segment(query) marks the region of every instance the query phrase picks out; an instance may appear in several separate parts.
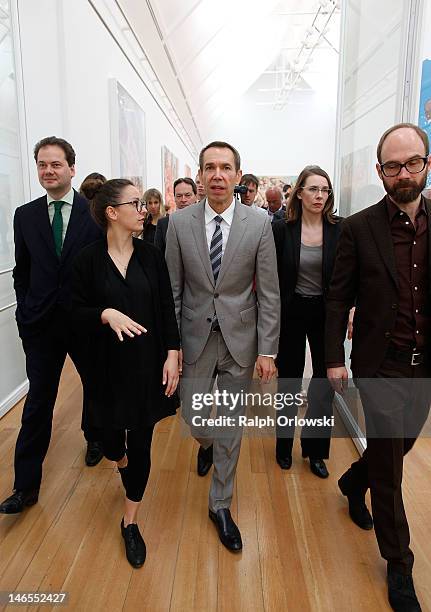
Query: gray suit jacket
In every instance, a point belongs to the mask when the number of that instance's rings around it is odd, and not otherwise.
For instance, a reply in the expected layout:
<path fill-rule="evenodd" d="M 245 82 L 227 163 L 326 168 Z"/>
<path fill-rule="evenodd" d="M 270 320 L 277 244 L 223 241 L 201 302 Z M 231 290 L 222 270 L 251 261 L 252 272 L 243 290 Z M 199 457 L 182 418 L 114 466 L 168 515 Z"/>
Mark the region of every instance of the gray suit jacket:
<path fill-rule="evenodd" d="M 214 281 L 205 230 L 205 199 L 197 204 L 184 209 L 180 215 L 172 215 L 168 226 L 166 259 L 170 275 L 185 362 L 191 364 L 196 362 L 203 351 L 211 330 L 211 323 L 215 312 L 225 342 L 234 360 L 242 367 L 248 367 L 254 363 L 258 354 L 271 355 L 277 353 L 280 323 L 280 302 L 275 249 L 270 220 L 247 206 L 236 203 L 228 240 L 225 249 L 216 285 Z"/>

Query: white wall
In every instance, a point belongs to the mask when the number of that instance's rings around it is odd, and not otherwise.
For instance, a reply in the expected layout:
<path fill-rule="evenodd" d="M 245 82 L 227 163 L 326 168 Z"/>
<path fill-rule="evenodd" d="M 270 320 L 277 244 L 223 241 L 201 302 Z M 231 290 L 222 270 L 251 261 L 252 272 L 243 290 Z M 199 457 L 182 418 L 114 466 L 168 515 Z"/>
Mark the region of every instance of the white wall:
<path fill-rule="evenodd" d="M 131 66 L 86 0 L 39 0 L 33 3 L 26 0 L 13 0 L 17 25 L 15 35 L 21 44 L 21 57 L 16 58 L 17 67 L 22 63 L 23 86 L 18 92 L 25 114 L 20 123 L 24 141 L 23 166 L 29 165 L 29 176 L 21 176 L 17 108 L 10 103 L 6 108 L 3 97 L 11 95 L 10 88 L 2 94 L 2 111 L 7 108 L 9 119 L 5 127 L 5 113 L 1 113 L 0 128 L 9 136 L 1 139 L 2 168 L 0 174 L 5 172 L 6 162 L 14 168 L 6 206 L 4 210 L 9 228 L 8 238 L 10 246 L 12 238 L 11 225 L 14 209 L 24 202 L 25 197 L 32 199 L 41 195 L 43 191 L 37 180 L 32 150 L 38 140 L 49 135 L 61 136 L 72 143 L 77 154 L 75 188 L 88 173 L 95 171 L 111 176 L 111 159 L 109 91 L 109 79 L 116 78 L 143 109 L 146 115 L 147 187 L 162 188 L 161 146 L 165 145 L 179 158 L 179 173 L 184 174 L 184 163 L 196 171 L 196 163 Z M 0 314 L 0 343 L 2 355 L 0 373 L 0 410 L 8 408 L 22 391 L 25 378 L 23 355 L 14 320 L 12 308 Z M 0 278 L 1 305 L 14 300 L 11 274 Z M 28 187 L 23 191 L 22 182 Z M 10 255 L 10 267 L 14 261 Z"/>
<path fill-rule="evenodd" d="M 232 103 L 232 108 L 213 124 L 206 135 L 208 140 L 226 140 L 234 145 L 240 153 L 242 160 L 242 168 L 244 172 L 251 172 L 257 175 L 297 175 L 306 165 L 317 164 L 326 169 L 333 176 L 336 118 L 336 87 L 325 96 L 320 93 L 302 95 L 302 102 L 295 100 L 280 111 L 274 111 L 272 106 L 257 106 L 252 95 L 246 95 Z"/>

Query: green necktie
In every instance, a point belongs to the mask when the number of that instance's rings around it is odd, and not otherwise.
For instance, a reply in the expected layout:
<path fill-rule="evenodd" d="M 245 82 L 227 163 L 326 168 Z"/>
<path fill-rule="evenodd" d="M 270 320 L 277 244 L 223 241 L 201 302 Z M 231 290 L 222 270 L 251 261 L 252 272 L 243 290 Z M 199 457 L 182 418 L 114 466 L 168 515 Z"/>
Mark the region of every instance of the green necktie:
<path fill-rule="evenodd" d="M 61 209 L 65 202 L 61 201 L 55 201 L 53 202 L 55 209 L 55 211 L 52 223 L 52 227 L 53 233 L 56 252 L 58 257 L 60 258 L 62 249 L 63 231 L 63 219 Z"/>

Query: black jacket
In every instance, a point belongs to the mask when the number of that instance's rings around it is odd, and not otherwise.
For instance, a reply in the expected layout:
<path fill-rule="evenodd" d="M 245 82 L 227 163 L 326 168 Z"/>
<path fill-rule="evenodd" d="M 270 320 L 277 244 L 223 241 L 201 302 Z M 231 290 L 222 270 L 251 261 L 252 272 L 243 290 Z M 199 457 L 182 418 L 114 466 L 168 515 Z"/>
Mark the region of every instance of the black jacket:
<path fill-rule="evenodd" d="M 29 327 L 42 321 L 49 321 L 49 315 L 55 305 L 59 304 L 67 310 L 70 309 L 70 289 L 72 262 L 77 253 L 84 247 L 102 237 L 102 232 L 91 217 L 88 202 L 75 191 L 72 209 L 60 259 L 56 255 L 52 228 L 50 222 L 46 195 L 17 208 L 15 212 L 14 223 L 15 256 L 16 264 L 13 271 L 14 285 L 17 301 L 16 318 L 22 336 Z"/>

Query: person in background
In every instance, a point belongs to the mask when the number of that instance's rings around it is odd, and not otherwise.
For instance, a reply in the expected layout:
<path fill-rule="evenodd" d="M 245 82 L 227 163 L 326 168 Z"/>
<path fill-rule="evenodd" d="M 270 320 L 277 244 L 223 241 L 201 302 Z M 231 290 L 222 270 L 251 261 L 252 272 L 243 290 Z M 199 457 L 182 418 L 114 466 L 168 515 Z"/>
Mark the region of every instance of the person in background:
<path fill-rule="evenodd" d="M 195 183 L 197 187 L 197 201 L 200 201 L 206 197 L 206 194 L 205 187 L 200 179 L 200 177 L 199 172 L 198 172 L 195 178 Z"/>
<path fill-rule="evenodd" d="M 305 418 L 331 417 L 334 393 L 327 379 L 324 349 L 325 299 L 331 278 L 340 227 L 339 218 L 334 215 L 334 198 L 331 181 L 327 173 L 318 166 L 307 166 L 301 173 L 291 195 L 285 219 L 274 221 L 272 225 L 276 248 L 281 301 L 281 329 L 277 363 L 279 378 L 279 392 L 297 394 L 301 392 L 305 363 L 307 338 L 310 347 L 313 370 L 313 375 L 308 388 L 308 406 Z M 303 426 L 301 437 L 302 456 L 309 459 L 311 472 L 323 479 L 329 476 L 324 460 L 329 458 L 331 428 L 314 428 Z M 292 462 L 292 451 L 295 429 L 294 424 L 285 427 L 277 426 L 276 459 L 281 469 L 290 469 Z M 279 413 L 293 419 L 298 414 L 298 404 L 295 400 L 293 405 Z"/>
<path fill-rule="evenodd" d="M 97 172 L 93 172 L 88 175 L 83 181 L 79 189 L 79 193 L 88 200 L 90 201 L 93 199 L 95 191 L 107 180 L 105 176 Z"/>
<path fill-rule="evenodd" d="M 241 202 L 246 205 L 256 210 L 262 214 L 268 214 L 265 210 L 255 204 L 255 200 L 257 195 L 259 184 L 258 180 L 256 176 L 252 174 L 244 174 L 240 181 L 240 186 L 247 186 L 247 192 L 244 194 L 240 194 Z"/>
<path fill-rule="evenodd" d="M 75 174 L 75 150 L 64 138 L 46 137 L 35 145 L 34 154 L 39 181 L 46 194 L 16 209 L 14 220 L 15 264 L 13 275 L 17 304 L 16 319 L 25 355 L 29 388 L 24 405 L 21 426 L 16 443 L 14 464 L 15 472 L 14 493 L 0 504 L 0 513 L 16 514 L 37 502 L 42 478 L 42 466 L 50 443 L 53 413 L 61 374 L 67 354 L 71 357 L 79 372 L 85 355 L 72 330 L 70 322 L 70 278 L 73 259 L 83 247 L 99 239 L 102 234 L 91 217 L 87 201 L 72 189 L 72 179 Z M 103 457 L 97 431 L 88 428 L 83 430 L 87 441 L 86 464 L 95 466 Z"/>
<path fill-rule="evenodd" d="M 290 184 L 286 183 L 283 187 L 282 190 L 284 199 L 286 206 L 289 198 L 292 191 L 292 187 Z"/>
<path fill-rule="evenodd" d="M 196 203 L 197 197 L 197 188 L 195 183 L 189 176 L 184 178 L 178 178 L 174 183 L 174 196 L 177 210 L 181 210 L 191 204 Z M 154 243 L 162 252 L 164 255 L 166 248 L 166 237 L 170 215 L 167 215 L 158 220 L 155 234 Z"/>
<path fill-rule="evenodd" d="M 267 213 L 271 219 L 271 223 L 276 220 L 284 218 L 285 214 L 285 209 L 282 203 L 282 194 L 280 190 L 275 187 L 268 188 L 265 193 L 265 196 L 267 204 Z"/>
<path fill-rule="evenodd" d="M 150 188 L 144 193 L 143 200 L 146 204 L 147 212 L 142 233 L 140 237 L 144 240 L 153 244 L 155 238 L 156 228 L 158 220 L 166 215 L 165 209 L 163 201 L 163 197 L 160 191 L 154 188 Z"/>
<path fill-rule="evenodd" d="M 146 556 L 146 547 L 136 522 L 138 510 L 149 477 L 151 462 L 151 443 L 155 424 L 165 417 L 175 413 L 179 400 L 174 393 L 178 383 L 178 361 L 179 337 L 169 276 L 163 256 L 157 248 L 145 241 L 133 238 L 133 234 L 142 230 L 144 219 L 144 206 L 139 197 L 139 190 L 128 179 L 112 179 L 103 184 L 95 194 L 90 207 L 94 217 L 106 234 L 106 238 L 83 250 L 75 260 L 72 291 L 73 314 L 77 333 L 85 344 L 89 353 L 88 367 L 82 375 L 88 399 L 87 422 L 97 426 L 102 434 L 103 451 L 107 459 L 117 462 L 126 495 L 121 531 L 124 540 L 127 559 L 133 567 L 142 567 Z"/>

